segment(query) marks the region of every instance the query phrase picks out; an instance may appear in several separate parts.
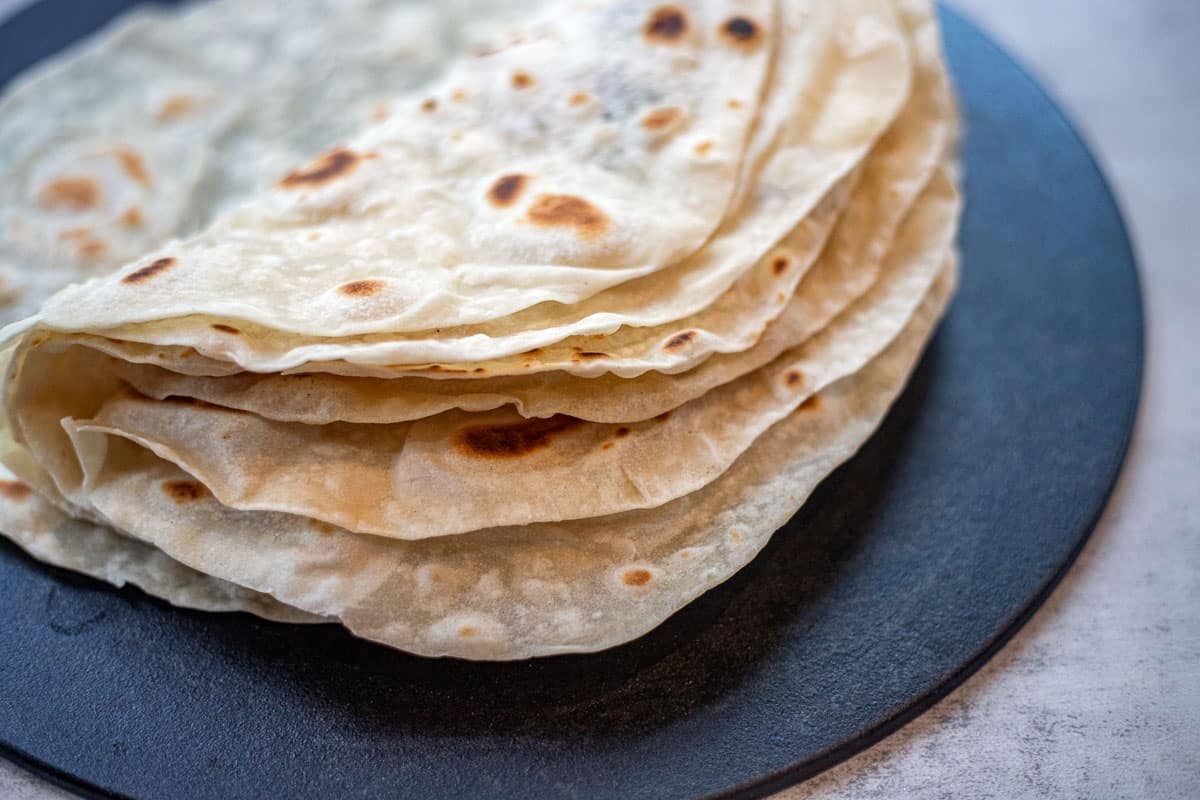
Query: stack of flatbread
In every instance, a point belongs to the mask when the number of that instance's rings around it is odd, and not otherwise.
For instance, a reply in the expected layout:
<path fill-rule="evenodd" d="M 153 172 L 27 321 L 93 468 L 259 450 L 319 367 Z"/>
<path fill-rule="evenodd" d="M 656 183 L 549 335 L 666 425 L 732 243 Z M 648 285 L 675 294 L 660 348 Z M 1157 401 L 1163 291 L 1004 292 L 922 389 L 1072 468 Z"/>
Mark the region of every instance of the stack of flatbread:
<path fill-rule="evenodd" d="M 152 20 L 144 49 L 91 44 L 8 94 L 22 151 L 0 166 L 14 177 L 0 250 L 18 276 L 37 258 L 61 257 L 63 275 L 77 276 L 81 241 L 126 253 L 112 271 L 67 287 L 2 333 L 5 377 L 0 456 L 11 473 L 0 486 L 0 530 L 36 557 L 195 608 L 246 611 L 289 622 L 339 622 L 358 635 L 420 654 L 497 660 L 602 649 L 636 638 L 749 562 L 822 480 L 870 437 L 903 387 L 956 286 L 957 118 L 930 1 L 924 0 L 573 0 L 548 5 L 508 3 L 480 14 L 463 3 L 401 6 L 439 31 L 468 15 L 483 39 L 447 34 L 405 82 L 372 80 L 372 58 L 336 60 L 362 43 L 345 39 L 347 25 L 363 31 L 374 54 L 393 52 L 393 4 L 351 3 L 357 22 L 282 25 L 244 47 L 266 70 L 256 83 L 220 82 L 184 46 L 200 28 L 212 52 L 241 39 L 222 3 Z M 52 147 L 36 90 L 68 97 L 82 74 L 118 74 L 131 53 L 164 64 L 162 86 L 115 90 L 122 103 L 150 108 L 110 132 Z M 295 52 L 328 52 L 338 65 L 323 92 L 342 107 L 311 103 L 319 75 L 296 75 Z M 327 150 L 263 179 L 263 164 L 317 141 Z M 287 15 L 256 2 L 265 31 Z M 127 225 L 127 208 L 138 207 L 145 229 Z"/>

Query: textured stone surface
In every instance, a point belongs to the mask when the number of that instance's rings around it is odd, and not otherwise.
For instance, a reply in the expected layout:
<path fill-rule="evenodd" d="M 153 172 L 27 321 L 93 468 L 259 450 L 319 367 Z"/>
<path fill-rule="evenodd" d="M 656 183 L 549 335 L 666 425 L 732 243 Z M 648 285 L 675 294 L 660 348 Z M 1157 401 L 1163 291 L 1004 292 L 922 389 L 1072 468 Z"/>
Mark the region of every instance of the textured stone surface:
<path fill-rule="evenodd" d="M 1149 327 L 1146 394 L 1129 464 L 1108 513 L 1074 569 L 1036 617 L 993 662 L 925 716 L 866 753 L 785 794 L 786 800 L 841 798 L 1195 797 L 1200 783 L 1200 405 L 1200 263 L 1200 4 L 1193 0 L 1143 0 L 1137 3 L 1097 3 L 1092 0 L 958 0 L 957 6 L 972 15 L 1030 66 L 1067 107 L 1097 150 L 1128 212 L 1142 261 Z M 65 797 L 62 793 L 0 760 L 0 797 L 30 800 Z M 0 0 L 0 18 L 22 2 Z"/>

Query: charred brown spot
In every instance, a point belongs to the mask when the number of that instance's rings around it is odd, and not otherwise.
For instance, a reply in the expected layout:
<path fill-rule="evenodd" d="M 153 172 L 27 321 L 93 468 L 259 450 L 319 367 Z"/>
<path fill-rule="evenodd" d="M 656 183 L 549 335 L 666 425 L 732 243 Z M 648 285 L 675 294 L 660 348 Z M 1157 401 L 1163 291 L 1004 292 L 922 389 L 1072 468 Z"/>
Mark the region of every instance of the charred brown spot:
<path fill-rule="evenodd" d="M 582 421 L 576 418 L 560 414 L 546 419 L 530 419 L 515 423 L 502 425 L 487 425 L 468 427 L 459 432 L 456 438 L 458 449 L 468 455 L 477 457 L 510 458 L 523 456 L 546 447 L 555 436 L 581 425 Z"/>
<path fill-rule="evenodd" d="M 625 571 L 622 576 L 622 581 L 625 585 L 633 587 L 641 587 L 646 585 L 651 581 L 652 577 L 651 573 L 645 569 L 631 569 Z"/>
<path fill-rule="evenodd" d="M 138 183 L 145 185 L 150 185 L 150 176 L 140 155 L 130 149 L 120 149 L 115 153 L 125 174 Z"/>
<path fill-rule="evenodd" d="M 209 493 L 206 487 L 198 481 L 192 480 L 174 480 L 164 482 L 162 486 L 163 492 L 176 503 L 181 505 L 197 501 L 206 497 Z"/>
<path fill-rule="evenodd" d="M 605 442 L 602 446 L 603 451 L 604 450 L 608 450 L 613 448 L 614 447 L 614 443 L 610 441 L 609 442 Z"/>
<path fill-rule="evenodd" d="M 104 254 L 107 249 L 106 244 L 102 241 L 91 237 L 80 242 L 77 247 L 78 256 L 86 260 L 94 260 L 99 258 Z"/>
<path fill-rule="evenodd" d="M 217 324 L 212 324 L 211 328 L 216 331 L 233 335 L 238 335 L 242 332 L 235 327 L 219 323 Z"/>
<path fill-rule="evenodd" d="M 630 428 L 623 426 L 617 428 L 614 434 L 617 438 L 622 438 L 626 436 L 630 433 Z"/>
<path fill-rule="evenodd" d="M 790 387 L 795 387 L 802 383 L 804 379 L 803 373 L 798 370 L 789 370 L 785 376 L 785 382 Z"/>
<path fill-rule="evenodd" d="M 124 212 L 120 219 L 121 224 L 128 228 L 140 228 L 144 223 L 144 217 L 142 211 L 137 207 L 131 207 Z"/>
<path fill-rule="evenodd" d="M 641 124 L 644 129 L 654 132 L 659 132 L 669 129 L 682 120 L 684 112 L 678 107 L 665 107 L 650 111 L 642 120 Z"/>
<path fill-rule="evenodd" d="M 573 227 L 583 238 L 594 238 L 602 234 L 607 230 L 610 221 L 605 213 L 584 199 L 571 195 L 545 194 L 538 197 L 527 213 L 529 220 L 537 225 L 545 227 Z"/>
<path fill-rule="evenodd" d="M 427 98 L 421 104 L 421 110 L 425 112 L 433 112 L 437 107 L 437 101 L 432 98 Z"/>
<path fill-rule="evenodd" d="M 665 422 L 670 419 L 672 413 L 671 411 L 667 411 L 653 418 L 653 422 L 661 423 Z"/>
<path fill-rule="evenodd" d="M 600 359 L 604 359 L 610 357 L 606 353 L 594 351 L 584 351 L 579 348 L 573 348 L 575 352 L 572 360 L 579 361 Z"/>
<path fill-rule="evenodd" d="M 18 481 L 0 480 L 0 495 L 6 499 L 16 502 L 22 501 L 29 497 L 32 492 L 31 488 L 23 482 Z"/>
<path fill-rule="evenodd" d="M 327 522 L 310 518 L 308 521 L 308 525 L 318 533 L 322 535 L 331 535 L 337 531 L 337 527 Z"/>
<path fill-rule="evenodd" d="M 468 96 L 466 91 L 460 88 L 452 90 L 451 99 L 456 102 L 464 102 Z"/>
<path fill-rule="evenodd" d="M 729 99 L 727 102 L 727 106 L 731 109 L 737 110 L 741 108 L 743 104 L 739 99 Z"/>
<path fill-rule="evenodd" d="M 171 257 L 164 257 L 156 260 L 147 265 L 140 268 L 122 278 L 121 282 L 127 284 L 136 284 L 141 283 L 173 267 L 177 263 L 175 258 Z"/>
<path fill-rule="evenodd" d="M 703 156 L 710 152 L 713 147 L 713 143 L 710 141 L 705 141 L 698 143 L 694 148 L 695 155 Z"/>
<path fill-rule="evenodd" d="M 529 73 L 522 71 L 518 71 L 512 74 L 511 82 L 513 87 L 520 90 L 531 88 L 535 83 L 534 79 Z"/>
<path fill-rule="evenodd" d="M 665 344 L 663 350 L 668 351 L 677 350 L 685 346 L 696 338 L 697 334 L 695 331 L 685 331 L 674 336 Z"/>
<path fill-rule="evenodd" d="M 591 102 L 592 98 L 590 94 L 585 92 L 579 92 L 572 95 L 568 100 L 568 104 L 573 107 L 577 107 L 585 105 Z"/>
<path fill-rule="evenodd" d="M 72 241 L 79 257 L 84 260 L 94 260 L 102 256 L 107 249 L 105 242 L 94 237 L 91 228 L 84 227 L 63 231 L 58 234 L 57 238 L 62 241 Z"/>
<path fill-rule="evenodd" d="M 494 182 L 487 194 L 489 200 L 494 206 L 505 207 L 513 205 L 520 197 L 528 183 L 529 177 L 521 174 L 509 174 L 501 177 Z"/>
<path fill-rule="evenodd" d="M 811 411 L 817 409 L 820 405 L 820 399 L 818 394 L 814 394 L 806 399 L 798 408 L 799 411 Z"/>
<path fill-rule="evenodd" d="M 646 38 L 653 42 L 662 43 L 670 43 L 677 42 L 686 35 L 688 24 L 686 12 L 679 6 L 669 5 L 657 8 L 652 13 L 645 26 L 644 30 Z"/>
<path fill-rule="evenodd" d="M 458 632 L 461 637 L 468 638 L 472 638 L 476 636 L 478 632 L 476 628 L 472 626 L 462 626 Z"/>
<path fill-rule="evenodd" d="M 366 297 L 377 293 L 383 290 L 385 286 L 384 282 L 380 280 L 358 280 L 346 283 L 338 287 L 338 292 L 344 295 L 352 297 Z"/>
<path fill-rule="evenodd" d="M 730 19 L 721 27 L 721 34 L 724 39 L 736 45 L 745 47 L 755 45 L 761 37 L 760 26 L 747 17 L 738 16 Z"/>
<path fill-rule="evenodd" d="M 534 348 L 524 352 L 523 355 L 537 356 L 542 354 L 543 350 L 540 348 Z"/>
<path fill-rule="evenodd" d="M 52 209 L 67 209 L 73 211 L 83 211 L 94 207 L 100 202 L 101 190 L 99 185 L 94 179 L 83 177 L 58 178 L 45 186 L 39 194 L 39 202 L 44 207 Z"/>
<path fill-rule="evenodd" d="M 480 367 L 479 367 L 472 370 L 472 373 L 477 374 L 482 374 L 487 372 L 486 368 Z"/>
<path fill-rule="evenodd" d="M 785 257 L 781 256 L 775 259 L 772 265 L 773 272 L 777 275 L 781 275 L 786 271 L 790 264 L 790 260 Z"/>
<path fill-rule="evenodd" d="M 363 157 L 346 148 L 338 148 L 322 156 L 310 164 L 292 172 L 280 181 L 279 186 L 288 189 L 309 186 L 318 186 L 355 171 Z"/>
<path fill-rule="evenodd" d="M 183 95 L 176 95 L 167 99 L 161 107 L 158 113 L 158 120 L 165 122 L 172 121 L 191 112 L 195 105 L 193 98 Z"/>
<path fill-rule="evenodd" d="M 370 114 L 371 120 L 375 122 L 381 122 L 387 119 L 390 115 L 390 108 L 385 104 L 377 104 L 372 110 Z"/>

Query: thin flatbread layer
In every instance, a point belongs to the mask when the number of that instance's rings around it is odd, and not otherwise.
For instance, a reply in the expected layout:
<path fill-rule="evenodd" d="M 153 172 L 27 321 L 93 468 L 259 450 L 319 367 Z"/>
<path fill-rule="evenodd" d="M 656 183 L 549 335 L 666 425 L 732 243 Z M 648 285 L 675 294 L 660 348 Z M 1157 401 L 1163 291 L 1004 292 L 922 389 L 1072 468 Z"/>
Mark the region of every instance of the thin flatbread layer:
<path fill-rule="evenodd" d="M 652 274 L 698 251 L 725 217 L 779 41 L 775 0 L 694 0 L 676 5 L 682 28 L 664 39 L 653 25 L 660 6 L 648 0 L 566 1 L 524 22 L 508 43 L 483 57 L 457 59 L 424 99 L 412 99 L 378 124 L 286 175 L 273 189 L 222 216 L 206 231 L 147 255 L 119 276 L 62 294 L 45 307 L 44 316 L 84 330 L 199 313 L 238 318 L 282 331 L 333 336 L 429 330 L 488 322 L 541 303 L 567 306 L 638 277 Z"/>
<path fill-rule="evenodd" d="M 392 333 L 337 339 L 341 310 L 323 310 L 319 336 L 307 338 L 275 332 L 267 322 L 247 328 L 246 315 L 231 314 L 220 321 L 213 315 L 176 318 L 157 323 L 134 324 L 139 317 L 163 316 L 166 308 L 151 303 L 144 312 L 118 312 L 107 302 L 122 294 L 111 286 L 87 287 L 67 296 L 42 319 L 45 325 L 63 330 L 90 327 L 91 331 L 126 340 L 185 346 L 255 371 L 280 371 L 309 362 L 345 360 L 365 364 L 422 364 L 430 358 L 447 361 L 475 361 L 512 355 L 577 334 L 609 334 L 623 325 L 644 327 L 684 318 L 712 304 L 805 218 L 835 183 L 855 168 L 889 125 L 908 94 L 911 77 L 907 43 L 890 4 L 864 0 L 853 9 L 837 4 L 849 28 L 836 51 L 837 68 L 822 77 L 826 89 L 816 94 L 800 92 L 797 103 L 816 102 L 817 109 L 792 120 L 754 181 L 757 188 L 747 201 L 749 206 L 728 217 L 714 239 L 694 256 L 641 281 L 632 281 L 573 305 L 542 304 L 492 323 L 446 328 L 413 336 Z M 739 313 L 769 321 L 783 306 L 763 303 L 742 303 Z M 247 335 L 235 338 L 215 334 L 213 323 L 243 329 Z M 90 313 L 80 316 L 79 305 L 105 309 L 103 321 Z M 570 370 L 594 371 L 597 367 L 571 361 Z M 698 364 L 699 354 L 679 354 Z M 96 329 L 97 321 L 113 327 Z"/>
<path fill-rule="evenodd" d="M 898 118 L 867 159 L 846 217 L 841 219 L 848 179 L 844 179 L 802 222 L 711 304 L 688 317 L 646 327 L 623 326 L 615 331 L 576 336 L 507 357 L 465 364 L 444 362 L 420 367 L 380 364 L 389 355 L 403 357 L 386 342 L 362 341 L 374 355 L 366 362 L 311 361 L 286 370 L 392 378 L 407 375 L 457 380 L 567 372 L 540 380 L 571 397 L 569 376 L 613 377 L 605 388 L 641 399 L 656 391 L 671 391 L 674 383 L 649 377 L 650 386 L 633 391 L 618 378 L 633 378 L 654 371 L 676 374 L 695 367 L 712 356 L 743 351 L 755 344 L 769 325 L 777 328 L 772 344 L 758 350 L 758 359 L 745 359 L 722 370 L 725 380 L 761 365 L 779 353 L 781 342 L 795 343 L 797 327 L 810 333 L 821 328 L 838 309 L 870 285 L 894 228 L 931 173 L 950 136 L 956 114 L 941 53 L 936 18 L 927 2 L 907 3 L 901 18 L 908 33 L 916 71 L 912 92 Z M 256 364 L 253 354 L 271 334 L 256 327 L 211 326 L 187 327 L 189 345 L 151 348 L 128 340 L 121 348 L 130 360 L 150 358 L 156 363 L 186 374 L 222 374 L 226 368 L 195 356 L 197 351 Z M 841 265 L 817 262 L 823 273 L 809 280 L 809 268 L 835 220 L 839 224 L 834 234 Z M 182 330 L 160 337 L 141 327 L 110 332 L 114 337 L 184 342 Z M 703 381 L 691 380 L 689 389 L 674 392 L 681 399 L 689 390 L 693 398 Z M 482 386 L 469 392 L 494 393 L 498 390 Z M 502 386 L 499 391 L 520 391 L 520 387 Z M 794 290 L 802 278 L 799 301 Z M 478 340 L 478 330 L 468 334 Z"/>
<path fill-rule="evenodd" d="M 72 518 L 37 494 L 0 466 L 0 532 L 38 560 L 107 582 L 119 588 L 128 583 L 176 606 L 207 611 L 245 611 L 274 621 L 296 623 L 326 622 L 330 621 L 283 604 L 271 597 L 188 568 L 149 544 L 121 535 L 111 528 Z"/>
<path fill-rule="evenodd" d="M 651 625 L 662 619 L 605 596 L 599 589 L 623 591 L 659 605 L 688 602 L 690 588 L 738 569 L 737 558 L 719 554 L 701 575 L 686 564 L 679 584 L 664 554 L 681 563 L 711 552 L 683 545 L 657 552 L 650 537 L 632 544 L 597 533 L 573 544 L 576 552 L 544 555 L 560 545 L 558 536 L 610 521 L 658 514 L 679 533 L 672 511 L 714 492 L 795 416 L 823 414 L 826 401 L 845 383 L 870 376 L 887 355 L 859 368 L 904 327 L 890 353 L 912 336 L 925 340 L 912 326 L 933 325 L 954 285 L 953 266 L 926 292 L 931 277 L 897 282 L 888 270 L 868 302 L 855 305 L 818 338 L 787 356 L 787 372 L 771 371 L 775 363 L 737 381 L 743 392 L 726 397 L 725 414 L 702 415 L 703 402 L 689 403 L 665 420 L 658 420 L 664 449 L 681 442 L 690 476 L 668 476 L 658 485 L 654 460 L 642 457 L 655 434 L 616 425 L 610 438 L 594 440 L 596 453 L 613 452 L 625 444 L 647 473 L 621 476 L 636 491 L 613 494 L 604 457 L 587 456 L 572 491 L 577 499 L 592 473 L 600 477 L 600 499 L 582 498 L 583 513 L 598 514 L 583 520 L 471 531 L 472 519 L 488 525 L 529 520 L 487 513 L 498 506 L 500 477 L 518 459 L 555 447 L 554 441 L 580 435 L 582 424 L 558 418 L 538 421 L 544 428 L 509 414 L 447 415 L 403 429 L 401 445 L 443 455 L 448 445 L 497 462 L 476 477 L 434 472 L 429 476 L 401 471 L 391 485 L 357 485 L 376 445 L 390 443 L 378 435 L 387 425 L 329 426 L 328 439 L 301 441 L 313 426 L 287 426 L 286 433 L 302 431 L 299 446 L 332 469 L 312 470 L 287 462 L 264 443 L 279 430 L 265 430 L 254 415 L 234 415 L 201 403 L 152 401 L 128 391 L 105 363 L 44 330 L 29 334 L 10 373 L 16 390 L 5 395 L 20 437 L 38 452 L 31 454 L 17 442 L 5 442 L 5 457 L 34 491 L 91 521 L 114 523 L 162 550 L 146 551 L 167 558 L 212 560 L 215 572 L 243 578 L 249 590 L 296 601 L 296 608 L 330 608 L 355 631 L 418 652 L 502 658 L 587 649 L 648 617 Z M 464 480 L 497 496 L 484 498 L 483 508 L 449 514 L 465 533 L 417 542 L 399 542 L 341 530 L 328 522 L 330 509 L 367 508 L 373 499 L 415 485 L 437 502 L 420 478 Z M 286 512 L 230 508 L 232 483 L 265 477 L 286 487 L 277 496 L 301 496 Z M 514 497 L 533 518 L 559 515 L 553 502 L 543 504 L 529 476 L 519 476 Z M 757 152 L 752 138 L 733 190 L 735 203 L 744 198 Z M 491 536 L 503 547 L 507 533 L 521 536 L 547 531 L 546 542 L 522 541 L 520 554 L 491 549 Z M 186 425 L 249 447 L 224 451 L 216 443 L 179 435 Z M 803 444 L 840 452 L 846 438 L 821 438 L 819 429 Z M 710 519 L 724 508 L 744 518 L 757 510 L 718 506 L 708 509 Z M 397 548 L 372 552 L 341 549 L 361 545 Z M 707 544 L 720 537 L 708 519 Z M 897 392 L 905 376 L 887 373 Z M 68 438 L 51 436 L 61 420 Z M 727 538 L 741 542 L 744 533 L 733 528 Z M 620 619 L 606 622 L 607 602 Z M 692 414 L 695 425 L 671 426 Z M 454 531 L 444 527 L 425 531 L 431 536 Z M 361 519 L 339 521 L 362 530 Z M 473 562 L 473 558 L 500 555 L 499 560 Z M 801 449 L 799 458 L 824 458 Z M 304 541 L 308 553 L 289 552 Z M 258 561 L 243 550 L 258 547 Z M 222 563 L 240 554 L 244 563 Z M 549 470 L 559 484 L 567 476 Z M 232 456 L 223 465 L 213 456 Z M 699 443 L 688 439 L 699 428 Z M 750 537 L 765 540 L 769 530 Z"/>
<path fill-rule="evenodd" d="M 577 372 L 541 372 L 542 366 L 567 357 L 539 354 L 535 375 L 478 378 L 490 373 L 485 365 L 443 370 L 440 377 L 372 378 L 322 373 L 320 369 L 338 370 L 338 365 L 305 365 L 304 371 L 287 375 L 236 372 L 215 381 L 228 367 L 198 356 L 162 358 L 166 353 L 133 343 L 108 343 L 89 336 L 79 340 L 124 360 L 113 368 L 139 392 L 153 398 L 188 397 L 276 420 L 321 424 L 333 422 L 384 423 L 416 420 L 454 409 L 478 413 L 511 404 L 520 415 L 531 419 L 563 414 L 590 421 L 614 423 L 646 421 L 762 366 L 819 331 L 875 282 L 899 225 L 935 171 L 952 140 L 954 105 L 941 57 L 935 21 L 918 15 L 913 26 L 918 69 L 915 89 L 899 119 L 866 162 L 853 197 L 820 258 L 804 278 L 778 318 L 762 331 L 750 349 L 737 351 L 742 342 L 731 341 L 732 326 L 745 324 L 719 317 L 728 297 L 684 323 L 672 339 L 654 350 L 670 356 L 678 351 L 731 346 L 733 352 L 719 352 L 689 371 L 670 375 L 652 370 L 635 378 L 621 378 L 609 371 L 596 377 L 580 378 Z M 573 346 L 570 360 L 607 370 L 614 358 L 637 370 L 654 366 L 648 359 L 637 364 L 614 352 L 614 338 L 651 333 L 643 329 L 623 329 L 613 336 Z M 741 279 L 733 290 L 761 296 L 766 306 L 781 289 L 752 274 Z M 797 266 L 790 259 L 771 263 L 770 272 L 780 273 Z M 246 334 L 227 325 L 216 333 L 233 338 Z M 720 337 L 721 346 L 703 340 Z"/>
<path fill-rule="evenodd" d="M 180 502 L 174 484 L 192 479 L 175 466 L 124 440 L 115 439 L 110 460 L 91 479 L 93 501 L 115 525 L 196 569 L 274 596 L 289 605 L 340 620 L 357 635 L 423 655 L 495 660 L 601 650 L 638 637 L 748 563 L 824 478 L 856 451 L 877 428 L 908 378 L 954 287 L 956 272 L 952 262 L 899 338 L 866 368 L 830 387 L 775 426 L 718 481 L 664 507 L 587 520 L 499 529 L 414 543 L 353 534 L 288 514 L 231 510 L 204 493 Z"/>
<path fill-rule="evenodd" d="M 51 339 L 18 355 L 19 369 L 10 400 L 17 433 L 71 503 L 87 509 L 90 495 L 78 463 L 105 457 L 103 433 L 126 436 L 185 469 L 227 506 L 248 510 L 272 510 L 304 515 L 359 532 L 414 539 L 460 533 L 485 527 L 589 517 L 660 505 L 711 483 L 769 426 L 793 411 L 807 395 L 857 370 L 893 339 L 926 293 L 952 243 L 960 204 L 958 193 L 943 173 L 928 187 L 904 226 L 881 281 L 816 337 L 764 367 L 680 407 L 666 417 L 625 426 L 589 423 L 563 416 L 527 421 L 511 410 L 468 414 L 453 412 L 410 423 L 382 425 L 284 423 L 188 400 L 158 401 L 130 392 L 101 356 L 76 345 L 59 346 Z"/>
<path fill-rule="evenodd" d="M 372 117 L 388 114 L 396 97 L 430 83 L 447 60 L 520 14 L 533 12 L 541 0 L 474 0 L 394 2 L 386 0 L 218 0 L 170 9 L 145 6 L 123 15 L 91 37 L 33 68 L 4 89 L 0 112 L 0 322 L 32 314 L 47 296 L 73 280 L 107 273 L 178 236 L 195 232 L 226 208 L 277 181 L 293 165 L 370 124 Z"/>

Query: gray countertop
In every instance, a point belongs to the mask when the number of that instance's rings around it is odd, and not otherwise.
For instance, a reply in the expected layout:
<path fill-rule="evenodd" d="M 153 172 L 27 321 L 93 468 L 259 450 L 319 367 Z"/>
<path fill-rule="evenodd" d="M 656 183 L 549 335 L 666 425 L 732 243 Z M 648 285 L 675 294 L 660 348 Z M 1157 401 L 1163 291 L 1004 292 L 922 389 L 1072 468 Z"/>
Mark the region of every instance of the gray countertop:
<path fill-rule="evenodd" d="M 1126 210 L 1141 260 L 1148 321 L 1147 375 L 1142 409 L 1130 457 L 1110 507 L 1080 559 L 1047 604 L 997 657 L 936 707 L 884 742 L 780 797 L 788 800 L 839 798 L 1200 798 L 1200 71 L 1200 0 L 955 0 L 1032 69 L 1068 109 L 1098 153 Z M 0 798 L 46 800 L 66 795 L 0 760 Z M 0 0 L 0 18 L 24 2 Z"/>

